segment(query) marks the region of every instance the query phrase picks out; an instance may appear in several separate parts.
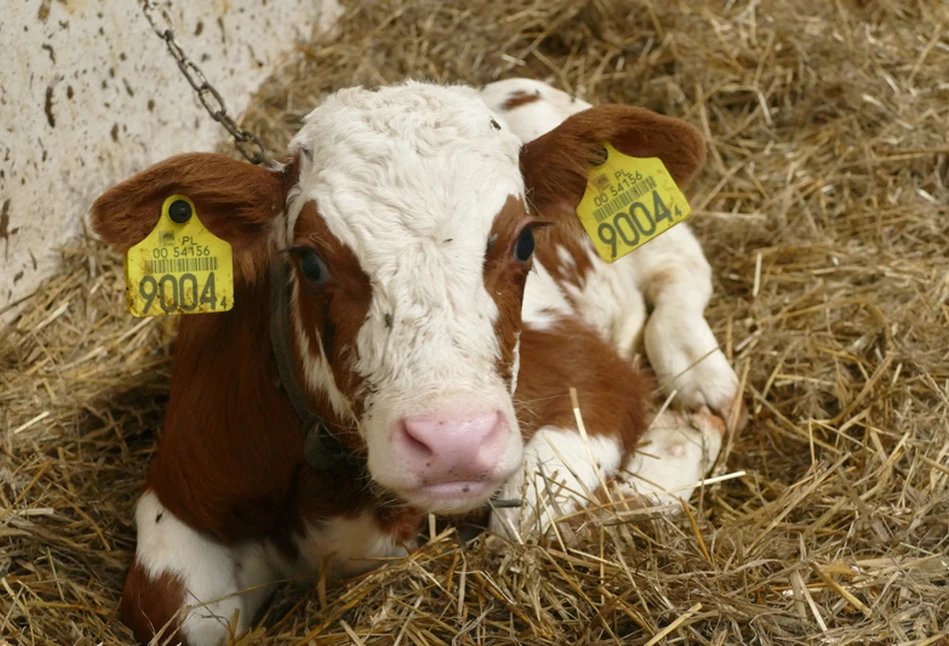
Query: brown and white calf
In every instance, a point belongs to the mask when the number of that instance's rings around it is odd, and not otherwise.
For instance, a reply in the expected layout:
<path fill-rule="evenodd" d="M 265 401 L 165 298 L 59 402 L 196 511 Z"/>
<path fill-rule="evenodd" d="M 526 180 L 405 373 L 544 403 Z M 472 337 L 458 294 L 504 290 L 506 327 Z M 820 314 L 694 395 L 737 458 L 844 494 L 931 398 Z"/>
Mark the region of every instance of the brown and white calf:
<path fill-rule="evenodd" d="M 349 88 L 330 97 L 307 117 L 281 169 L 269 170 L 208 153 L 173 157 L 110 189 L 93 206 L 93 224 L 102 237 L 124 252 L 153 229 L 166 196 L 187 194 L 205 226 L 234 247 L 235 305 L 226 313 L 181 318 L 165 426 L 135 515 L 139 540 L 120 603 L 124 619 L 143 643 L 159 632 L 191 646 L 223 643 L 228 633 L 248 627 L 280 579 L 318 574 L 349 576 L 412 548 L 425 513 L 459 514 L 483 507 L 495 496 L 524 498 L 523 506 L 494 514 L 493 529 L 511 534 L 542 531 L 551 518 L 534 512 L 542 495 L 554 496 L 558 511 L 574 509 L 605 478 L 629 467 L 645 478 L 631 485 L 642 493 L 685 496 L 717 454 L 723 427 L 717 418 L 740 406 L 735 377 L 702 316 L 711 292 L 708 266 L 695 239 L 682 224 L 612 266 L 597 260 L 573 213 L 584 191 L 592 148 L 605 141 L 630 156 L 660 157 L 681 185 L 699 169 L 705 149 L 698 131 L 681 121 L 628 106 L 587 107 L 546 86 L 518 79 L 476 90 L 411 82 L 374 91 Z M 640 338 L 663 388 L 677 390 L 681 408 L 654 420 L 647 433 L 655 459 L 634 453 L 647 425 L 651 386 L 631 365 Z M 316 466 L 306 460 L 300 406 L 319 419 L 323 441 L 339 445 Z M 285 320 L 289 363 L 272 344 L 272 323 Z M 590 442 L 581 440 L 568 392 L 576 388 Z"/>

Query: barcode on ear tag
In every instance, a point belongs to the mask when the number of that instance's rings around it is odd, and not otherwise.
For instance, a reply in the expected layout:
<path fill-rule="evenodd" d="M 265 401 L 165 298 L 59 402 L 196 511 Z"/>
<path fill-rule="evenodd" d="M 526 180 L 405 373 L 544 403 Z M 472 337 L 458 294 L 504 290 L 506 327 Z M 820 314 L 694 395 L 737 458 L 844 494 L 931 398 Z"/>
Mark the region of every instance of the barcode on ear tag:
<path fill-rule="evenodd" d="M 194 204 L 187 196 L 177 194 L 170 196 L 164 201 L 158 221 L 148 236 L 128 250 L 125 257 L 126 291 L 128 311 L 138 318 L 181 314 L 223 312 L 233 308 L 233 262 L 231 245 L 213 234 L 202 224 Z"/>
<path fill-rule="evenodd" d="M 576 210 L 580 221 L 593 243 L 599 256 L 607 262 L 614 262 L 691 216 L 691 207 L 663 163 L 659 158 L 639 158 L 627 156 L 605 142 L 606 162 L 590 169 L 586 190 Z"/>

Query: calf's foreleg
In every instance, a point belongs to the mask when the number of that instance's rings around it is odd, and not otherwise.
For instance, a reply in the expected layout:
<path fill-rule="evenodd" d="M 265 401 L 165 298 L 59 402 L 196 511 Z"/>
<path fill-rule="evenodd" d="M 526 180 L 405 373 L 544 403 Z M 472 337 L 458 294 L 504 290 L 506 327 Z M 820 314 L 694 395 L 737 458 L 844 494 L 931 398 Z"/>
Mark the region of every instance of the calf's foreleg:
<path fill-rule="evenodd" d="M 236 635 L 247 628 L 273 591 L 275 575 L 263 543 L 251 542 L 238 546 L 227 546 L 187 526 L 163 506 L 154 492 L 146 491 L 136 506 L 137 545 L 135 556 L 125 583 L 120 608 L 124 620 L 141 643 L 147 643 L 156 635 L 160 635 L 158 643 L 192 646 L 216 646 L 224 643 L 229 634 Z"/>

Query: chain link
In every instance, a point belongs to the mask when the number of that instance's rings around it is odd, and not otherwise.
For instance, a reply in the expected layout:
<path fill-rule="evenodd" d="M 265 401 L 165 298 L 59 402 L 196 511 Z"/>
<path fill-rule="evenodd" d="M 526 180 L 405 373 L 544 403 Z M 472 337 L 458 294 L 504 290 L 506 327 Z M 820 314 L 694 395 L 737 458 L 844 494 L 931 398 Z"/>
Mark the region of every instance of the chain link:
<path fill-rule="evenodd" d="M 253 164 L 264 164 L 271 167 L 275 166 L 274 160 L 269 156 L 263 143 L 257 135 L 247 130 L 241 129 L 228 113 L 222 96 L 208 80 L 198 66 L 188 57 L 175 38 L 175 33 L 171 26 L 172 21 L 166 9 L 158 5 L 155 0 L 142 0 L 142 10 L 152 29 L 166 44 L 168 50 L 176 62 L 180 70 L 197 95 L 198 99 L 210 116 L 224 127 L 233 138 L 235 146 L 240 154 Z M 159 12 L 165 25 L 163 29 L 156 21 L 155 12 Z"/>

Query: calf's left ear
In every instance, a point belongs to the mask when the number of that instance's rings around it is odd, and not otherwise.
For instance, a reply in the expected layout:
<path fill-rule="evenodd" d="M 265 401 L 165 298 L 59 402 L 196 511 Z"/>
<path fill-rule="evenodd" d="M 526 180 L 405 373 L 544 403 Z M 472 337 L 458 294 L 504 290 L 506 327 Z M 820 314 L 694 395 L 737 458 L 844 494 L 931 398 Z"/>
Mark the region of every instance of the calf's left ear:
<path fill-rule="evenodd" d="M 295 160 L 278 170 L 271 170 L 211 153 L 192 153 L 171 157 L 141 172 L 111 188 L 96 200 L 91 209 L 92 227 L 104 240 L 123 253 L 148 235 L 160 219 L 163 201 L 172 194 L 183 194 L 192 200 L 202 224 L 218 237 L 232 244 L 237 279 L 248 278 L 253 274 L 257 251 L 270 240 L 272 231 L 271 222 L 285 209 L 288 192 L 297 179 L 297 169 Z"/>
<path fill-rule="evenodd" d="M 600 145 L 608 143 L 621 153 L 640 158 L 659 157 L 678 185 L 683 186 L 702 166 L 705 156 L 705 140 L 695 127 L 679 119 L 665 116 L 643 108 L 621 105 L 603 105 L 572 115 L 555 129 L 525 145 L 521 150 L 520 163 L 528 193 L 528 202 L 542 215 L 554 216 L 554 210 L 574 212 L 584 194 L 590 169 L 599 161 Z"/>

